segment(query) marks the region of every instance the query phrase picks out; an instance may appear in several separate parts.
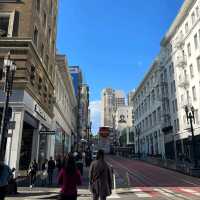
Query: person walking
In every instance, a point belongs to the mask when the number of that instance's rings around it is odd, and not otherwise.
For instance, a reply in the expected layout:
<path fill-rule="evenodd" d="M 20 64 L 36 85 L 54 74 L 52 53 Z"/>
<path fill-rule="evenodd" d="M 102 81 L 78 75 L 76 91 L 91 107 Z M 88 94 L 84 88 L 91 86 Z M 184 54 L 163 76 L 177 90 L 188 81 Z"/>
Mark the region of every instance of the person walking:
<path fill-rule="evenodd" d="M 12 176 L 12 172 L 9 166 L 8 166 L 3 162 L 0 161 L 0 200 L 4 200 L 5 198 L 6 193 L 8 185 L 8 184 Z"/>
<path fill-rule="evenodd" d="M 42 186 L 45 186 L 46 184 L 46 180 L 48 175 L 47 170 L 48 172 L 48 161 L 46 158 L 42 164 L 42 175 L 41 173 Z"/>
<path fill-rule="evenodd" d="M 93 196 L 93 200 L 98 200 L 100 197 L 100 200 L 106 200 L 107 196 L 110 196 L 112 192 L 112 176 L 110 167 L 108 165 L 104 159 L 104 152 L 103 150 L 99 150 L 97 154 L 97 160 L 93 161 L 91 164 L 89 172 L 89 186 Z"/>
<path fill-rule="evenodd" d="M 53 179 L 53 174 L 55 167 L 55 163 L 52 157 L 50 157 L 50 160 L 48 162 L 48 170 L 47 171 L 48 175 L 49 185 L 52 185 Z"/>
<path fill-rule="evenodd" d="M 35 185 L 38 168 L 38 165 L 36 161 L 36 159 L 35 159 L 31 162 L 28 172 L 29 177 L 30 175 L 30 188 L 31 188 Z"/>
<path fill-rule="evenodd" d="M 76 200 L 77 198 L 77 186 L 80 185 L 81 185 L 81 176 L 79 171 L 76 167 L 76 164 L 73 156 L 69 154 L 65 160 L 64 163 L 64 165 L 59 174 L 58 181 L 58 182 L 61 187 L 61 192 L 59 200 Z"/>

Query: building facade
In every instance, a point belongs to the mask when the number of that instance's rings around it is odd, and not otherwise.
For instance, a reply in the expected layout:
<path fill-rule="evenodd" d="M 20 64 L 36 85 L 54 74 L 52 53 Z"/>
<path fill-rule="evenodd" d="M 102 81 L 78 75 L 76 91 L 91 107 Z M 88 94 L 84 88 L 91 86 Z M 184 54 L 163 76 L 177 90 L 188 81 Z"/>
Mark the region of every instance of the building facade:
<path fill-rule="evenodd" d="M 134 106 L 135 124 L 137 130 L 135 134 L 139 134 L 138 144 L 135 148 L 140 148 L 141 152 L 148 154 L 162 154 L 163 157 L 171 159 L 180 159 L 184 155 L 185 159 L 192 160 L 193 155 L 192 154 L 191 131 L 187 122 L 186 114 L 184 110 L 185 106 L 194 107 L 194 114 L 195 118 L 194 133 L 197 145 L 200 141 L 199 132 L 199 120 L 200 98 L 200 78 L 199 74 L 200 70 L 200 25 L 200 11 L 199 13 L 200 4 L 200 0 L 185 0 L 175 20 L 161 42 L 161 49 L 150 70 L 140 85 L 137 89 L 133 99 Z M 199 158 L 200 153 L 199 149 L 197 147 L 197 153 Z"/>
<path fill-rule="evenodd" d="M 49 139 L 49 136 L 40 134 L 40 130 L 52 130 L 52 120 L 54 116 L 53 112 L 54 92 L 53 75 L 55 71 L 55 49 L 57 17 L 57 0 L 39 1 L 41 0 L 29 0 L 27 1 L 6 1 L 0 2 L 0 58 L 1 62 L 10 51 L 12 61 L 13 59 L 17 66 L 17 70 L 15 74 L 13 89 L 13 94 L 10 99 L 10 105 L 13 111 L 11 120 L 16 122 L 16 126 L 13 130 L 9 130 L 10 136 L 7 141 L 6 161 L 11 167 L 15 167 L 17 170 L 27 170 L 32 159 L 35 158 L 40 162 L 51 154 L 48 143 Z M 3 107 L 4 97 L 3 91 L 1 90 L 0 97 L 1 107 Z"/>
<path fill-rule="evenodd" d="M 76 109 L 77 111 L 77 100 L 75 94 L 73 85 L 67 62 L 66 57 L 65 55 L 56 55 L 56 60 L 55 79 L 54 77 L 55 85 L 55 96 L 54 117 L 54 121 L 53 123 L 55 132 L 57 133 L 52 137 L 52 156 L 55 157 L 59 155 L 65 154 L 73 149 L 74 141 L 75 136 L 76 137 L 77 133 L 76 122 L 77 114 Z"/>

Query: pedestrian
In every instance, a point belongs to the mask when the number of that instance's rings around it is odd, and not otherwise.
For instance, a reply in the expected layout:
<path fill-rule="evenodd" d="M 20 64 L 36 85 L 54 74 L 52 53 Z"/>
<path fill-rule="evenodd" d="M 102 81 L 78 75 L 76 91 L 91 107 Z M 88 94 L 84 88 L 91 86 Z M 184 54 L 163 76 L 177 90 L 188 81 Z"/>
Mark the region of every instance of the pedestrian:
<path fill-rule="evenodd" d="M 92 155 L 90 150 L 89 149 L 86 153 L 85 160 L 86 167 L 89 167 L 92 161 Z"/>
<path fill-rule="evenodd" d="M 48 172 L 48 159 L 44 159 L 46 160 L 42 163 L 42 175 L 41 173 L 42 186 L 45 186 L 46 184 L 46 180 L 48 175 L 47 170 Z"/>
<path fill-rule="evenodd" d="M 61 156 L 59 154 L 56 158 L 56 166 L 58 170 L 58 172 L 61 170 L 62 166 Z"/>
<path fill-rule="evenodd" d="M 81 185 L 81 176 L 79 171 L 76 167 L 76 164 L 73 156 L 69 154 L 65 159 L 63 168 L 61 170 L 59 174 L 58 181 L 58 182 L 61 187 L 61 189 L 60 200 L 76 200 L 77 198 L 77 186 L 80 185 Z"/>
<path fill-rule="evenodd" d="M 35 185 L 38 168 L 38 165 L 36 161 L 36 159 L 35 159 L 31 162 L 28 172 L 29 177 L 30 175 L 30 188 L 31 188 Z"/>
<path fill-rule="evenodd" d="M 48 171 L 47 169 L 48 175 L 49 185 L 52 185 L 53 179 L 53 174 L 55 167 L 55 163 L 52 157 L 50 157 L 50 160 L 48 162 Z"/>
<path fill-rule="evenodd" d="M 98 200 L 100 197 L 100 200 L 106 200 L 106 197 L 111 195 L 112 191 L 112 175 L 111 170 L 107 163 L 105 162 L 104 157 L 104 152 L 103 150 L 99 150 L 97 154 L 97 160 L 93 161 L 91 164 L 89 172 L 89 186 L 93 196 L 93 200 Z"/>
<path fill-rule="evenodd" d="M 8 185 L 8 184 L 12 176 L 12 172 L 11 170 L 4 162 L 0 161 L 0 200 L 4 200 L 5 198 L 6 193 Z"/>

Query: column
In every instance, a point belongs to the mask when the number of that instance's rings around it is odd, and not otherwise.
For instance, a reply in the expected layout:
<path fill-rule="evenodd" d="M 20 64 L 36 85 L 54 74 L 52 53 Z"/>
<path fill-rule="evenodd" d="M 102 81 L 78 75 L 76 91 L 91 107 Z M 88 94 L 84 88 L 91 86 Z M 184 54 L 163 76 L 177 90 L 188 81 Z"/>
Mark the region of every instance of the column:
<path fill-rule="evenodd" d="M 13 121 L 15 121 L 16 122 L 14 131 L 13 129 L 8 132 L 12 134 L 12 137 L 8 139 L 8 143 L 6 151 L 6 161 L 11 168 L 15 167 L 16 171 L 17 174 L 19 170 L 20 150 L 21 150 L 21 143 L 23 127 L 24 115 L 24 111 L 22 110 L 18 110 L 20 111 L 14 111 L 13 114 Z"/>

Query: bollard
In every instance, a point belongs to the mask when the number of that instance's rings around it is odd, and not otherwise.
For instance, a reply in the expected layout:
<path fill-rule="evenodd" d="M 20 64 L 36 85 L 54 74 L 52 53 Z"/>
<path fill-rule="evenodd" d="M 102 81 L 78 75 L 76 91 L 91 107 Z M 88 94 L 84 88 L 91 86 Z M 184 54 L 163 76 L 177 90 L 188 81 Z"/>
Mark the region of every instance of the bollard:
<path fill-rule="evenodd" d="M 129 172 L 126 172 L 126 174 L 128 186 L 130 186 L 130 181 Z"/>

